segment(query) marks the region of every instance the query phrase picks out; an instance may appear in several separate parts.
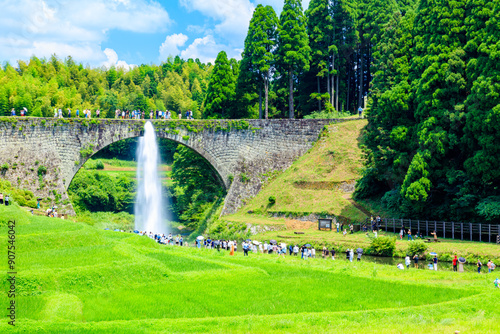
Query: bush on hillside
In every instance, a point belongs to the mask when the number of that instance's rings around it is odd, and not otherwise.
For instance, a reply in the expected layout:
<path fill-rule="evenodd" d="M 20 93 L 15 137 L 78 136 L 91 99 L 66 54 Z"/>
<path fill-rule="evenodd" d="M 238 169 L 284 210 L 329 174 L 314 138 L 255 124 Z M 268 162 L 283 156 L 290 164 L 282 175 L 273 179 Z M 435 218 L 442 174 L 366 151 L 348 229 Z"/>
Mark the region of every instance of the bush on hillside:
<path fill-rule="evenodd" d="M 420 255 L 424 253 L 428 249 L 428 245 L 423 242 L 419 240 L 418 241 L 410 242 L 408 245 L 407 253 L 413 256 L 416 254 Z"/>
<path fill-rule="evenodd" d="M 396 237 L 382 237 L 384 236 L 372 239 L 370 246 L 370 254 L 382 256 L 393 256 L 394 252 L 396 248 Z"/>

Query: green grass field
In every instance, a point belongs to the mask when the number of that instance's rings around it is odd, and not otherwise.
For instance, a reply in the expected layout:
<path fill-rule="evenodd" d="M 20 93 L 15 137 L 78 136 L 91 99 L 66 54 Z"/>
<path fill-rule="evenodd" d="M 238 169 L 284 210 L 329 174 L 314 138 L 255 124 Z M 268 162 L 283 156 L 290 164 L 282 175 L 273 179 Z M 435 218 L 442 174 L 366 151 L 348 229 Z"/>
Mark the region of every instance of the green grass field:
<path fill-rule="evenodd" d="M 161 246 L 146 237 L 125 233 L 105 231 L 86 224 L 51 218 L 32 216 L 15 206 L 0 206 L 0 242 L 7 247 L 7 219 L 16 219 L 17 319 L 16 327 L 8 326 L 6 317 L 2 316 L 0 332 L 5 333 L 293 333 L 453 333 L 456 329 L 463 333 L 496 333 L 500 331 L 499 289 L 493 290 L 493 275 L 459 274 L 446 271 L 398 270 L 392 266 L 316 259 L 305 261 L 290 257 L 279 259 L 275 256 L 255 254 L 245 257 L 240 252 L 234 256 L 213 250 Z M 4 259 L 0 261 L 0 269 L 7 273 L 7 257 L 4 251 Z M 9 300 L 3 292 L 0 299 L 5 308 Z M 2 291 L 7 291 L 7 280 L 2 280 Z"/>

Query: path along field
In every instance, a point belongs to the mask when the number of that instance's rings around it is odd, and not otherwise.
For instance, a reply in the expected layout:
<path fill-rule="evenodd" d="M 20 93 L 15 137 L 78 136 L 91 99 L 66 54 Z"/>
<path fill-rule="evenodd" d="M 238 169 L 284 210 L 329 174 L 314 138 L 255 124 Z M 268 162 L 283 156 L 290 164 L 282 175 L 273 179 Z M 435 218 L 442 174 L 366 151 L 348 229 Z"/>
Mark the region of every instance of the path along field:
<path fill-rule="evenodd" d="M 288 257 L 284 259 L 268 255 L 250 254 L 249 258 L 238 252 L 235 256 L 213 250 L 162 246 L 145 237 L 127 233 L 99 230 L 82 223 L 33 216 L 14 206 L 0 206 L 0 242 L 7 246 L 7 220 L 16 219 L 17 269 L 17 321 L 15 329 L 8 325 L 6 316 L 2 316 L 0 332 L 59 333 L 250 333 L 342 333 L 449 333 L 459 329 L 461 333 L 496 333 L 500 331 L 499 289 L 493 290 L 493 275 L 462 274 L 409 270 L 401 271 L 393 267 L 368 263 L 335 262 L 317 259 L 309 261 Z M 7 273 L 7 259 L 0 260 L 0 270 Z M 0 298 L 2 305 L 7 306 L 8 300 L 5 292 Z M 7 280 L 2 280 L 2 291 L 7 291 Z"/>

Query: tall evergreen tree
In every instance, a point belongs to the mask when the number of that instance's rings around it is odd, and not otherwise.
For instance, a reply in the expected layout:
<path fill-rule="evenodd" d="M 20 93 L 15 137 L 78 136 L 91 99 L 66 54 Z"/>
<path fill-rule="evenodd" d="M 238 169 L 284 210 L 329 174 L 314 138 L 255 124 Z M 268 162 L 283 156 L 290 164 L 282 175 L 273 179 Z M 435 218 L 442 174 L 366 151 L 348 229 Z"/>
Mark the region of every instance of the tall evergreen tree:
<path fill-rule="evenodd" d="M 217 56 L 210 79 L 204 104 L 205 105 L 204 116 L 207 118 L 224 118 L 228 117 L 232 114 L 234 105 L 235 85 L 235 79 L 232 68 L 228 59 L 225 51 L 221 51 Z"/>
<path fill-rule="evenodd" d="M 309 70 L 310 53 L 310 49 L 308 41 L 308 37 L 306 32 L 305 19 L 300 0 L 285 0 L 284 7 L 279 19 L 278 38 L 277 64 L 281 76 L 288 78 L 289 94 L 288 104 L 289 106 L 289 118 L 295 118 L 294 107 L 294 83 L 298 81 L 299 75 L 304 71 Z"/>
<path fill-rule="evenodd" d="M 329 81 L 330 54 L 330 46 L 332 45 L 333 31 L 333 26 L 332 17 L 330 14 L 330 7 L 329 0 L 311 0 L 309 7 L 305 14 L 307 19 L 307 30 L 309 38 L 309 45 L 311 49 L 311 72 L 316 78 L 317 92 L 311 96 L 317 100 L 318 104 L 318 111 L 321 111 L 324 101 L 329 101 L 329 96 L 330 90 L 327 90 L 325 95 L 321 95 Z"/>

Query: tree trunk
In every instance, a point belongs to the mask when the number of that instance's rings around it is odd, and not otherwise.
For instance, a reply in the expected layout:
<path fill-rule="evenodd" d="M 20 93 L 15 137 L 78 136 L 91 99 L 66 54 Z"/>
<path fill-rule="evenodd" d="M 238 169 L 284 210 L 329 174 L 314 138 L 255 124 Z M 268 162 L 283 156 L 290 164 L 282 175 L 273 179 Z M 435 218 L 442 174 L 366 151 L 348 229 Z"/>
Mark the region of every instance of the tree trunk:
<path fill-rule="evenodd" d="M 259 119 L 262 119 L 263 118 L 262 101 L 262 87 L 260 87 L 259 92 Z"/>
<path fill-rule="evenodd" d="M 320 79 L 321 78 L 317 77 L 317 83 L 318 95 L 322 94 L 321 93 L 320 86 Z M 322 97 L 318 96 L 319 97 L 318 102 L 318 109 L 320 113 L 321 111 L 321 98 Z"/>
<path fill-rule="evenodd" d="M 337 73 L 336 77 L 336 81 L 335 98 L 335 107 L 337 111 L 339 110 L 338 107 L 339 107 L 338 103 L 339 91 L 339 76 Z"/>
<path fill-rule="evenodd" d="M 363 57 L 362 48 L 360 45 L 360 51 L 359 49 L 360 55 L 360 77 L 358 102 L 358 108 L 361 107 L 362 103 L 364 87 L 364 74 L 363 61 Z"/>
<path fill-rule="evenodd" d="M 294 118 L 294 114 L 293 95 L 293 84 L 292 69 L 293 68 L 289 67 L 289 91 L 289 118 L 292 119 Z"/>
<path fill-rule="evenodd" d="M 327 91 L 329 95 L 329 98 L 328 103 L 331 104 L 332 104 L 332 98 L 330 86 L 330 74 L 328 70 L 327 77 Z"/>
<path fill-rule="evenodd" d="M 269 72 L 266 72 L 266 75 L 264 80 L 265 92 L 265 118 L 267 121 L 268 117 L 268 99 L 269 81 Z"/>

